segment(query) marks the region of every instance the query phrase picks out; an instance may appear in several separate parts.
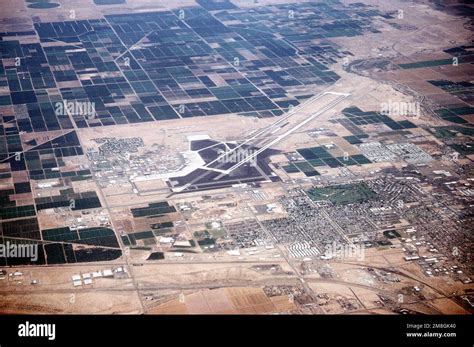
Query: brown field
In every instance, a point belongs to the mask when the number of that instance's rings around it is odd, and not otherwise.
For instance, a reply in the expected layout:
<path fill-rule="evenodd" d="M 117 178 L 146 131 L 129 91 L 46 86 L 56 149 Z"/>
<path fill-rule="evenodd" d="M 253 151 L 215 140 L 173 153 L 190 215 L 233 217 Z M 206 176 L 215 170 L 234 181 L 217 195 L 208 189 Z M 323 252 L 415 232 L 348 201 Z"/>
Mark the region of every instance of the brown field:
<path fill-rule="evenodd" d="M 287 296 L 268 297 L 261 288 L 240 288 L 224 288 L 201 291 L 183 296 L 185 300 L 174 299 L 158 306 L 147 311 L 148 314 L 250 314 L 263 314 L 288 312 L 296 308 L 295 304 L 290 302 Z"/>

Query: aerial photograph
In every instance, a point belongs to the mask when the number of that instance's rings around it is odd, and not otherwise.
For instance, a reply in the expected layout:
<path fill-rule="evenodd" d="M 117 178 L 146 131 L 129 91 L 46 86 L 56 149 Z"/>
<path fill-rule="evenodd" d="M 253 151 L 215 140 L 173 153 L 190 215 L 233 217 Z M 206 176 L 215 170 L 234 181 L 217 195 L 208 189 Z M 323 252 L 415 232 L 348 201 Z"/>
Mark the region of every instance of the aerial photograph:
<path fill-rule="evenodd" d="M 0 0 L 0 315 L 9 315 L 352 315 L 473 315 L 474 305 L 474 5 L 469 1 L 329 0 Z"/>

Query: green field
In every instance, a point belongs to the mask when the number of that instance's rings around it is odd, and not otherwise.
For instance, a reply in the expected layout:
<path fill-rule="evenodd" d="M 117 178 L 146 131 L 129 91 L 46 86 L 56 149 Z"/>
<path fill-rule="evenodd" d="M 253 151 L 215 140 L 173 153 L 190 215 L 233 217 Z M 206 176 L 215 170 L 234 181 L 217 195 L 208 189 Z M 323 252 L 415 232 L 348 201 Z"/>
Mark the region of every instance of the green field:
<path fill-rule="evenodd" d="M 422 61 L 413 63 L 399 64 L 400 67 L 404 69 L 409 69 L 418 68 L 429 67 L 445 65 L 449 65 L 453 63 L 453 59 L 439 59 L 441 60 Z M 461 63 L 461 61 L 458 62 Z"/>
<path fill-rule="evenodd" d="M 450 144 L 449 146 L 457 152 L 461 153 L 460 154 L 465 156 L 474 154 L 474 143 L 463 143 L 461 144 Z"/>
<path fill-rule="evenodd" d="M 359 203 L 371 200 L 376 198 L 377 194 L 364 183 L 359 183 L 355 184 L 349 184 L 325 187 L 313 188 L 305 192 L 314 201 L 322 201 L 327 200 L 336 205 L 343 205 Z"/>
<path fill-rule="evenodd" d="M 465 135 L 468 136 L 474 136 L 474 129 L 460 126 L 442 126 L 444 127 L 439 127 L 431 128 L 427 129 L 436 137 L 442 139 L 450 139 L 454 138 L 459 134 Z"/>

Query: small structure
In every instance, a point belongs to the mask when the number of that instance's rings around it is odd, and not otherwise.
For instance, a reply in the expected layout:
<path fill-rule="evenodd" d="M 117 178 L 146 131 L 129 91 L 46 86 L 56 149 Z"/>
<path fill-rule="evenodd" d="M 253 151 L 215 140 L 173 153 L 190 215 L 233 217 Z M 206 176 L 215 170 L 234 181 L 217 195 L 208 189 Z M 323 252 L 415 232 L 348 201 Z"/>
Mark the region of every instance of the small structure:
<path fill-rule="evenodd" d="M 102 277 L 102 272 L 100 271 L 94 271 L 96 272 L 92 272 L 92 278 L 98 278 Z"/>
<path fill-rule="evenodd" d="M 103 277 L 113 277 L 113 273 L 111 269 L 107 269 L 102 271 L 103 275 Z"/>

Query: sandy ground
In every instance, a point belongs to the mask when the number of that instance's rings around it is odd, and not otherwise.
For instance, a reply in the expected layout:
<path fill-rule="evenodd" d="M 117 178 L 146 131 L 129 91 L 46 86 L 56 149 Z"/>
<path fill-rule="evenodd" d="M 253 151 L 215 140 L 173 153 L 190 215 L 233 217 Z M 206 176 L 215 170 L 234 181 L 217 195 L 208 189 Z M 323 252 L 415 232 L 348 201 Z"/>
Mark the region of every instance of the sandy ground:
<path fill-rule="evenodd" d="M 22 276 L 0 280 L 0 312 L 7 313 L 131 313 L 146 312 L 151 314 L 166 313 L 257 313 L 292 312 L 301 308 L 298 303 L 281 296 L 269 297 L 262 291 L 263 286 L 285 286 L 296 287 L 300 283 L 291 266 L 282 259 L 273 259 L 264 262 L 245 258 L 239 261 L 230 256 L 219 259 L 197 258 L 188 262 L 184 260 L 147 263 L 140 266 L 124 266 L 133 278 L 95 278 L 92 285 L 73 287 L 71 276 L 119 266 L 121 262 L 94 264 L 28 268 L 18 268 Z M 362 262 L 315 261 L 312 267 L 330 266 L 332 276 L 324 279 L 315 272 L 308 271 L 303 275 L 313 293 L 314 302 L 320 313 L 334 314 L 341 313 L 389 313 L 397 307 L 428 313 L 467 314 L 467 309 L 460 306 L 459 300 L 453 301 L 452 292 L 459 294 L 474 287 L 442 278 L 426 278 L 414 264 L 401 261 L 395 255 L 398 250 L 389 249 L 382 251 L 368 252 L 366 259 Z M 376 279 L 373 272 L 368 271 L 368 267 L 388 271 L 390 266 L 395 267 L 394 282 Z M 277 274 L 264 269 L 264 264 L 278 264 L 282 270 Z M 415 286 L 420 288 L 419 296 L 412 293 Z M 381 297 L 387 298 L 391 303 L 381 302 Z M 34 286 L 29 283 L 34 279 L 38 281 Z M 301 271 L 300 266 L 295 262 L 296 267 Z"/>
<path fill-rule="evenodd" d="M 223 288 L 219 289 L 200 291 L 174 299 L 151 309 L 146 313 L 153 314 L 172 314 L 178 312 L 184 314 L 257 314 L 280 313 L 289 312 L 295 309 L 296 305 L 286 296 L 268 297 L 261 288 Z"/>

